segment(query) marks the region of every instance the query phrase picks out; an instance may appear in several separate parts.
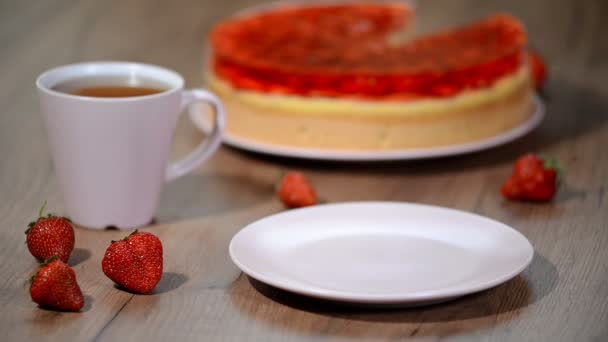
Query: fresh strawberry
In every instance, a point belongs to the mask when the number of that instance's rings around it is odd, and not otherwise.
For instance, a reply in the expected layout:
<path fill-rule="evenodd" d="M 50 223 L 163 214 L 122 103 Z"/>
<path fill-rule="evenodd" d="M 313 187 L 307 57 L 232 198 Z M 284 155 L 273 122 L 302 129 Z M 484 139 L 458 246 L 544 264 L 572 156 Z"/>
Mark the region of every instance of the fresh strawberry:
<path fill-rule="evenodd" d="M 32 277 L 30 287 L 30 294 L 33 301 L 43 307 L 66 311 L 80 311 L 84 304 L 84 298 L 80 288 L 76 280 L 75 272 L 67 264 L 60 260 L 55 255 L 44 262 L 40 267 L 36 274 Z"/>
<path fill-rule="evenodd" d="M 283 203 L 288 207 L 292 208 L 309 206 L 317 204 L 317 199 L 315 191 L 308 179 L 303 174 L 299 172 L 292 171 L 285 174 L 281 179 L 279 183 L 277 194 Z"/>
<path fill-rule="evenodd" d="M 537 52 L 533 51 L 528 51 L 528 62 L 530 66 L 536 89 L 541 89 L 547 77 L 547 70 L 546 65 L 543 59 Z"/>
<path fill-rule="evenodd" d="M 526 154 L 517 160 L 511 175 L 502 186 L 501 191 L 504 197 L 510 199 L 536 201 L 540 202 L 552 200 L 556 192 L 558 183 L 558 169 L 554 160 L 542 160 L 537 156 L 533 154 Z"/>
<path fill-rule="evenodd" d="M 102 263 L 102 269 L 105 275 L 113 281 L 129 291 L 137 293 L 148 293 L 152 291 L 161 279 L 163 270 L 163 250 L 161 242 L 155 235 L 145 232 L 138 232 L 137 230 L 123 239 L 118 241 L 113 241 L 106 251 Z"/>
<path fill-rule="evenodd" d="M 55 255 L 63 262 L 67 262 L 74 247 L 75 243 L 75 239 L 74 230 L 70 220 L 64 217 L 60 217 L 50 214 L 43 216 L 44 207 L 46 203 L 44 203 L 39 212 L 39 216 L 37 220 L 29 224 L 28 228 L 25 232 L 26 236 L 26 242 L 29 250 L 32 255 L 41 262 Z"/>

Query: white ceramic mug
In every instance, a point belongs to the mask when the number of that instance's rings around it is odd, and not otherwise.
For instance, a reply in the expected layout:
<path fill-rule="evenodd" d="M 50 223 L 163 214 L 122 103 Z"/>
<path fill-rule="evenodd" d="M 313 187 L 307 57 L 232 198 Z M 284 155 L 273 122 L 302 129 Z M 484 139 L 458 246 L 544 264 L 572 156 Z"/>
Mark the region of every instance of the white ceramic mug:
<path fill-rule="evenodd" d="M 149 224 L 154 217 L 158 207 L 163 183 L 177 178 L 191 171 L 213 154 L 220 144 L 225 124 L 225 114 L 222 104 L 213 94 L 201 89 L 183 90 L 184 79 L 176 72 L 157 66 L 127 62 L 91 62 L 58 67 L 42 73 L 36 81 L 40 99 L 42 113 L 47 130 L 51 152 L 69 217 L 76 223 L 84 227 L 101 229 L 110 226 L 126 229 Z M 176 163 L 168 164 L 171 142 L 179 113 L 188 106 L 202 101 L 213 107 L 215 114 L 214 127 L 207 139 L 186 157 Z M 90 97 L 74 95 L 53 90 L 56 85 L 78 78 L 127 77 L 133 80 L 144 78 L 166 85 L 166 90 L 152 95 L 128 97 Z"/>

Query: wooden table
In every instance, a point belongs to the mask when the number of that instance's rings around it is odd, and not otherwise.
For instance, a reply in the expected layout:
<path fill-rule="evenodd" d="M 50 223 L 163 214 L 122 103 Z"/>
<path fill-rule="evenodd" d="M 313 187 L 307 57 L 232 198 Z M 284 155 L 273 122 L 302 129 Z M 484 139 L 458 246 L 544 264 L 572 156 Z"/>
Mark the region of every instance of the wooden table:
<path fill-rule="evenodd" d="M 23 243 L 25 225 L 34 218 L 43 199 L 49 201 L 49 209 L 61 213 L 64 208 L 41 122 L 33 82 L 38 73 L 53 66 L 77 61 L 111 59 L 140 61 L 168 66 L 185 75 L 191 87 L 201 84 L 201 62 L 204 37 L 213 22 L 256 1 L 139 1 L 45 1 L 0 2 L 0 157 L 3 166 L 0 181 L 0 340 L 134 340 L 309 341 L 391 340 L 524 341 L 608 341 L 608 85 L 608 1 L 515 0 L 507 2 L 475 0 L 420 1 L 419 10 L 421 29 L 444 23 L 458 23 L 500 10 L 510 11 L 527 23 L 533 45 L 547 57 L 552 75 L 547 88 L 548 114 L 541 127 L 523 139 L 499 148 L 466 156 L 415 162 L 360 164 L 326 163 L 281 159 L 251 154 L 224 147 L 202 167 L 166 187 L 155 226 L 148 227 L 163 240 L 165 251 L 165 274 L 156 291 L 150 295 L 135 295 L 119 290 L 101 272 L 100 261 L 110 240 L 124 236 L 125 232 L 76 229 L 77 247 L 70 262 L 87 299 L 82 313 L 60 313 L 36 308 L 23 284 L 36 265 Z M 272 191 L 279 169 L 298 168 L 307 173 L 327 201 L 380 200 L 409 201 L 447 206 L 482 214 L 516 227 L 531 241 L 537 252 L 531 265 L 518 277 L 493 289 L 444 304 L 413 309 L 373 310 L 340 307 L 275 290 L 243 276 L 228 258 L 227 246 L 232 236 L 250 221 L 284 210 Z M 513 203 L 502 200 L 498 190 L 516 157 L 530 150 L 557 157 L 567 170 L 566 182 L 552 204 Z M 182 155 L 204 138 L 183 116 L 175 138 L 174 157 Z"/>

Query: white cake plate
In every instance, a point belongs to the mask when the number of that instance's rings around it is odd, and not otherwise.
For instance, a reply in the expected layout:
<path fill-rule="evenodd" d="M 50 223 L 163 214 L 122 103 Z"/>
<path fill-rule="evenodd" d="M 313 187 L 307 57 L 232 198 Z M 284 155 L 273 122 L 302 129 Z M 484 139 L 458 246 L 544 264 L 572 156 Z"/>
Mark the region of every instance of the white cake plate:
<path fill-rule="evenodd" d="M 321 149 L 294 147 L 269 143 L 244 138 L 225 131 L 223 142 L 230 146 L 250 151 L 277 156 L 319 160 L 348 161 L 379 161 L 423 159 L 459 155 L 485 150 L 511 142 L 527 134 L 539 125 L 544 117 L 545 111 L 544 103 L 538 96 L 534 96 L 533 103 L 531 107 L 532 115 L 524 122 L 510 130 L 494 136 L 473 142 L 436 147 L 381 150 L 343 150 Z M 209 132 L 210 124 L 206 121 L 205 108 L 201 106 L 192 106 L 189 113 L 190 118 L 197 128 L 204 132 Z"/>

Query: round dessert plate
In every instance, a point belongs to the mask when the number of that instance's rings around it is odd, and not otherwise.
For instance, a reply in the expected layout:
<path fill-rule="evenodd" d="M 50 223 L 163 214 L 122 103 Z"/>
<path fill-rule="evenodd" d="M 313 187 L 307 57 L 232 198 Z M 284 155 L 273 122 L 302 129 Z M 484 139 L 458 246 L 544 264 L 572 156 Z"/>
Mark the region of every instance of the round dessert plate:
<path fill-rule="evenodd" d="M 466 143 L 436 147 L 403 149 L 379 150 L 337 150 L 294 147 L 269 143 L 244 138 L 225 131 L 223 142 L 233 147 L 260 153 L 278 156 L 320 160 L 349 161 L 375 161 L 408 160 L 442 157 L 471 153 L 488 149 L 511 142 L 530 132 L 540 124 L 545 114 L 545 107 L 541 99 L 535 95 L 531 109 L 532 113 L 526 121 L 506 132 L 481 140 Z M 199 105 L 190 106 L 189 116 L 197 128 L 204 132 L 209 132 L 211 126 L 206 119 L 205 108 Z"/>
<path fill-rule="evenodd" d="M 392 202 L 351 202 L 324 205 L 292 210 L 269 216 L 248 225 L 234 236 L 229 247 L 231 259 L 243 272 L 262 282 L 281 289 L 308 296 L 335 301 L 368 305 L 422 305 L 440 302 L 493 287 L 514 277 L 527 267 L 533 258 L 534 251 L 530 243 L 522 234 L 510 227 L 491 219 L 458 210 L 426 205 Z"/>

